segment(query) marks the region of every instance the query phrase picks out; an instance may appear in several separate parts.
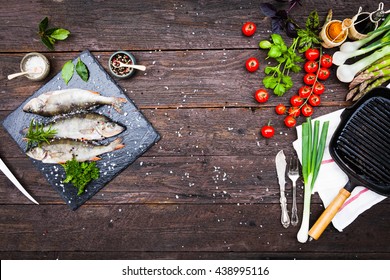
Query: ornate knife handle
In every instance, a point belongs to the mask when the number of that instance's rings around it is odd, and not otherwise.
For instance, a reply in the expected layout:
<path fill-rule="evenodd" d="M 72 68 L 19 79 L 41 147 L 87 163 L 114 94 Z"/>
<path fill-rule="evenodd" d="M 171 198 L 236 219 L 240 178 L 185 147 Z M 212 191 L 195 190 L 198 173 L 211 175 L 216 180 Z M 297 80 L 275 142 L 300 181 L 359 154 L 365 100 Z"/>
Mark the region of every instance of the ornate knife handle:
<path fill-rule="evenodd" d="M 282 225 L 286 228 L 289 227 L 290 223 L 290 220 L 287 209 L 287 200 L 283 192 L 281 195 L 280 201 L 282 213 L 281 211 L 281 221 Z"/>

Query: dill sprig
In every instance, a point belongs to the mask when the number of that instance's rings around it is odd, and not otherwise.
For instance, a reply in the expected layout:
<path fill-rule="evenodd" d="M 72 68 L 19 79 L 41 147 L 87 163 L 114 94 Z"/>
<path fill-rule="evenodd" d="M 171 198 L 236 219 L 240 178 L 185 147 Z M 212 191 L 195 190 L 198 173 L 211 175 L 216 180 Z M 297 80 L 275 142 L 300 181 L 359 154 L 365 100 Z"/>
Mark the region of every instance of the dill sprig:
<path fill-rule="evenodd" d="M 47 127 L 49 128 L 44 128 L 44 125 L 37 122 L 35 124 L 34 120 L 31 120 L 29 128 L 25 138 L 27 141 L 27 149 L 28 149 L 36 145 L 38 145 L 38 146 L 43 142 L 49 143 L 49 139 L 54 138 L 57 132 L 56 130 L 51 128 L 51 126 Z"/>

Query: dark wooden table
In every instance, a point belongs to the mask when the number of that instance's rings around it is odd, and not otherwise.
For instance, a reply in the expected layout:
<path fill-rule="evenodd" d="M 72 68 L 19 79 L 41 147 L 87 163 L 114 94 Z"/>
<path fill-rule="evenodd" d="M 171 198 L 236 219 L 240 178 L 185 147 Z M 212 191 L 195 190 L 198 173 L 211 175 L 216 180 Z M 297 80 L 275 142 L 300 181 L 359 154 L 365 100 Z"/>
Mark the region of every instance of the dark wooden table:
<path fill-rule="evenodd" d="M 302 73 L 294 75 L 294 88 L 282 97 L 272 96 L 265 105 L 254 102 L 253 94 L 262 84 L 266 53 L 258 49 L 258 42 L 270 36 L 270 19 L 263 16 L 259 8 L 260 1 L 77 1 L 1 1 L 0 28 L 0 117 L 1 121 L 59 71 L 65 62 L 76 57 L 84 50 L 90 50 L 105 68 L 110 55 L 119 49 L 132 51 L 139 63 L 148 66 L 145 73 L 139 72 L 130 79 L 117 81 L 162 136 L 160 141 L 75 212 L 69 208 L 4 129 L 0 128 L 0 156 L 29 192 L 40 202 L 39 206 L 31 204 L 0 172 L 0 259 L 150 259 L 155 258 L 176 259 L 390 259 L 390 216 L 388 199 L 366 211 L 341 233 L 330 225 L 319 241 L 302 244 L 296 240 L 297 227 L 283 228 L 280 222 L 279 190 L 273 158 L 282 148 L 289 157 L 294 154 L 292 143 L 297 137 L 295 129 L 285 128 L 282 118 L 274 113 L 275 104 L 286 103 L 302 84 Z M 373 11 L 378 7 L 375 1 L 319 1 L 304 1 L 292 11 L 292 15 L 302 26 L 310 11 L 316 9 L 323 20 L 329 8 L 333 8 L 334 19 L 354 16 L 361 4 L 364 10 Z M 7 75 L 18 71 L 20 60 L 27 52 L 41 52 L 49 58 L 51 65 L 50 77 L 40 83 L 24 78 L 7 81 Z M 332 76 L 326 83 L 327 90 L 321 105 L 314 113 L 314 118 L 350 105 L 345 100 L 348 85 L 338 82 L 332 67 Z M 65 41 L 57 43 L 54 51 L 48 51 L 39 40 L 37 33 L 38 24 L 47 15 L 51 25 L 69 29 L 72 35 Z M 267 145 L 259 130 L 271 118 L 277 132 Z M 262 64 L 259 71 L 250 75 L 243 66 L 249 56 L 256 56 Z M 259 29 L 253 37 L 244 37 L 241 32 L 241 25 L 248 20 L 256 22 Z M 316 193 L 312 198 L 312 224 L 324 209 L 320 199 Z M 298 189 L 298 206 L 301 218 L 303 204 L 303 190 Z M 291 185 L 288 180 L 288 200 L 291 208 Z"/>

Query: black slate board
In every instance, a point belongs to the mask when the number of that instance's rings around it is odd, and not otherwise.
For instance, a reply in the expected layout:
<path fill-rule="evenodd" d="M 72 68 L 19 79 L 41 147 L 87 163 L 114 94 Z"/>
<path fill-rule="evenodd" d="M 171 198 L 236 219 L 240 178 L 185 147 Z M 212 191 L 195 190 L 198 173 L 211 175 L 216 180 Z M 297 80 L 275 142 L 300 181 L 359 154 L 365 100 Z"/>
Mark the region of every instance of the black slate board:
<path fill-rule="evenodd" d="M 126 130 L 119 135 L 99 142 L 105 144 L 112 141 L 118 137 L 122 137 L 125 148 L 101 155 L 101 160 L 96 162 L 100 170 L 100 178 L 91 182 L 86 188 L 85 193 L 79 196 L 77 194 L 77 189 L 71 185 L 62 183 L 65 177 L 64 169 L 59 165 L 55 164 L 45 164 L 40 161 L 32 160 L 33 164 L 42 172 L 50 184 L 59 194 L 72 210 L 75 210 L 93 196 L 122 171 L 126 168 L 161 138 L 153 127 L 130 99 L 128 98 L 120 87 L 99 63 L 93 55 L 88 51 L 83 51 L 73 62 L 75 66 L 79 57 L 88 67 L 90 74 L 89 80 L 85 82 L 75 73 L 67 86 L 62 78 L 60 72 L 47 83 L 39 89 L 29 98 L 25 101 L 3 121 L 3 125 L 22 150 L 26 152 L 26 142 L 21 139 L 25 136 L 20 132 L 29 125 L 32 118 L 41 123 L 51 119 L 24 112 L 22 107 L 31 99 L 45 92 L 62 89 L 71 88 L 77 88 L 86 89 L 98 92 L 102 95 L 109 96 L 114 96 L 126 98 L 128 102 L 124 103 L 122 108 L 123 112 L 119 113 L 110 106 L 101 106 L 93 111 L 106 115 L 114 121 L 126 126 Z"/>

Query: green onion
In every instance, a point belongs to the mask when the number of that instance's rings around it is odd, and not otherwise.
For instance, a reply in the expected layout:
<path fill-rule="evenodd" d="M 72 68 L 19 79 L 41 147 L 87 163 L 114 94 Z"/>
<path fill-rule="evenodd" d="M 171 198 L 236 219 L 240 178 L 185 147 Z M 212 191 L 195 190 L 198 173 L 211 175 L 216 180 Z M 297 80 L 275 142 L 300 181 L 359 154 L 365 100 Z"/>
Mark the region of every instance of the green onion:
<path fill-rule="evenodd" d="M 321 135 L 320 132 L 320 121 L 314 121 L 314 131 L 313 131 L 311 118 L 309 117 L 302 125 L 302 171 L 304 183 L 304 205 L 302 221 L 300 229 L 297 235 L 298 242 L 304 243 L 307 241 L 309 228 L 310 208 L 311 196 L 320 168 L 325 149 L 328 130 L 329 125 L 329 121 L 325 121 L 322 126 Z"/>

